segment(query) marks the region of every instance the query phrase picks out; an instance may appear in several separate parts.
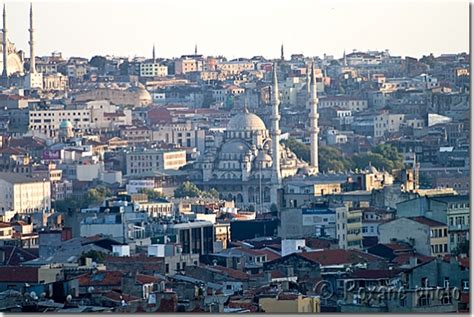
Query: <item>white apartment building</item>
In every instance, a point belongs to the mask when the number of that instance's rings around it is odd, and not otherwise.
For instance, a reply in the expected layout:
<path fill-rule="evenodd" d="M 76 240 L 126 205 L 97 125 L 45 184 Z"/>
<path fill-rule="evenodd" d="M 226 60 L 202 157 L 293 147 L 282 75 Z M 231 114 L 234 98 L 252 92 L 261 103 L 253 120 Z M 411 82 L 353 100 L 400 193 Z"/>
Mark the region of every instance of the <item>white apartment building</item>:
<path fill-rule="evenodd" d="M 332 108 L 336 107 L 340 108 L 354 112 L 362 111 L 368 108 L 368 100 L 355 97 L 345 96 L 328 96 L 319 98 L 318 108 Z"/>
<path fill-rule="evenodd" d="M 17 213 L 31 213 L 45 209 L 50 210 L 51 206 L 51 190 L 50 182 L 46 180 L 38 179 L 15 173 L 8 173 L 0 172 L 0 211 L 13 211 Z"/>
<path fill-rule="evenodd" d="M 153 62 L 145 62 L 140 64 L 140 76 L 143 77 L 163 77 L 168 75 L 168 67 L 159 63 Z"/>
<path fill-rule="evenodd" d="M 57 136 L 61 122 L 65 120 L 69 121 L 75 129 L 84 130 L 82 131 L 90 129 L 91 119 L 91 111 L 88 109 L 52 109 L 48 110 L 31 110 L 29 113 L 29 131 L 37 131 L 42 133 L 49 137 L 53 138 Z"/>
<path fill-rule="evenodd" d="M 186 163 L 186 151 L 182 150 L 171 150 L 160 149 L 156 150 L 147 150 L 130 152 L 126 154 L 126 174 L 129 176 L 135 176 L 147 173 L 162 172 L 169 169 L 176 170 L 185 165 Z"/>

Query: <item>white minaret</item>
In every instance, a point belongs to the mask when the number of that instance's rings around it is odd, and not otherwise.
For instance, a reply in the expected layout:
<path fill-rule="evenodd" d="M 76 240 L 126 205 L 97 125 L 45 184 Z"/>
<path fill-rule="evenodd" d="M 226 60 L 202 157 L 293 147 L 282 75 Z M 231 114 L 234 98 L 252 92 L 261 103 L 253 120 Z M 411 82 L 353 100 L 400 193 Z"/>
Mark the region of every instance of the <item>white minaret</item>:
<path fill-rule="evenodd" d="M 3 28 L 2 33 L 3 31 L 3 68 L 2 77 L 7 78 L 8 78 L 7 58 L 8 57 L 7 38 L 6 18 L 6 10 L 5 5 L 4 3 L 3 10 Z"/>
<path fill-rule="evenodd" d="M 309 102 L 310 106 L 310 132 L 311 154 L 311 167 L 314 173 L 319 173 L 318 152 L 318 135 L 319 131 L 318 124 L 318 118 L 319 116 L 317 110 L 318 103 L 317 90 L 315 75 L 314 63 L 312 64 L 311 77 L 310 100 Z"/>
<path fill-rule="evenodd" d="M 30 48 L 30 73 L 34 74 L 35 73 L 36 73 L 35 57 L 34 42 L 34 35 L 33 16 L 33 11 L 32 2 L 30 5 L 30 30 L 29 28 L 30 38 L 29 42 Z"/>
<path fill-rule="evenodd" d="M 271 198 L 271 202 L 277 204 L 277 191 L 281 184 L 280 156 L 280 136 L 281 132 L 279 126 L 280 116 L 279 111 L 279 107 L 280 103 L 278 86 L 277 73 L 277 66 L 276 62 L 273 66 L 273 83 L 271 100 L 272 106 L 271 125 L 271 129 L 270 133 L 272 142 L 272 158 L 273 162 L 272 167 L 272 183 Z"/>

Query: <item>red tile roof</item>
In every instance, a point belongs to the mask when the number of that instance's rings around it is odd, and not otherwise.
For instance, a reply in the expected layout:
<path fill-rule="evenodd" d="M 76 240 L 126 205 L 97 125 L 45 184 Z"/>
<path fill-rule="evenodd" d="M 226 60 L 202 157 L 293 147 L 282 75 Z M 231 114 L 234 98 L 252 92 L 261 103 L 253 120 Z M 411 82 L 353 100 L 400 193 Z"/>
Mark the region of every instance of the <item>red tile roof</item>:
<path fill-rule="evenodd" d="M 115 291 L 109 291 L 101 295 L 106 298 L 113 301 L 120 302 L 123 300 L 124 300 L 127 302 L 131 302 L 140 300 L 140 298 L 138 297 L 126 294 L 122 294 Z"/>
<path fill-rule="evenodd" d="M 217 265 L 213 265 L 215 266 L 207 266 L 208 269 L 214 271 L 220 272 L 222 274 L 235 279 L 240 280 L 247 280 L 249 279 L 249 275 L 247 273 L 237 270 Z"/>
<path fill-rule="evenodd" d="M 79 284 L 81 287 L 94 286 L 116 286 L 121 285 L 121 283 L 124 273 L 120 271 L 98 271 L 100 272 L 86 274 L 79 277 Z"/>
<path fill-rule="evenodd" d="M 363 263 L 380 260 L 383 258 L 356 250 L 351 250 L 335 249 L 333 250 L 328 250 L 307 252 L 295 253 L 299 256 L 313 262 L 318 263 L 323 266 L 333 265 L 352 264 Z"/>
<path fill-rule="evenodd" d="M 157 277 L 151 276 L 152 275 L 137 274 L 136 277 L 136 282 L 139 284 L 147 284 L 156 283 L 160 281 L 161 281 L 161 279 Z"/>
<path fill-rule="evenodd" d="M 26 283 L 24 282 L 33 283 L 38 283 L 39 275 L 39 267 L 30 267 L 8 266 L 4 267 L 0 267 L 0 282 L 15 282 Z"/>

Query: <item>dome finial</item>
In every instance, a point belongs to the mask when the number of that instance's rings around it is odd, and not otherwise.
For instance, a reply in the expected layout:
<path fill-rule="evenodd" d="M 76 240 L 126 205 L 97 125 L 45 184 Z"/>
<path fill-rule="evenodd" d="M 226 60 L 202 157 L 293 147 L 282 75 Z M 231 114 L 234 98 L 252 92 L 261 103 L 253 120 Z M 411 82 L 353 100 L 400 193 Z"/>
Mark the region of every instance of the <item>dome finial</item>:
<path fill-rule="evenodd" d="M 245 96 L 244 101 L 244 113 L 249 113 L 248 106 L 248 101 L 247 96 Z"/>

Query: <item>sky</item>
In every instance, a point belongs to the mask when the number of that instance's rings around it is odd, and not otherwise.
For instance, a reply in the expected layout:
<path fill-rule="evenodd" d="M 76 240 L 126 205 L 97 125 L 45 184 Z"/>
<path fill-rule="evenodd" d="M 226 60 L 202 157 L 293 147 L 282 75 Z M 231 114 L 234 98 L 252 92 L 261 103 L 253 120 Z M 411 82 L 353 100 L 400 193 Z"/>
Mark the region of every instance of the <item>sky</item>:
<path fill-rule="evenodd" d="M 34 0 L 36 53 L 39 57 L 55 51 L 61 51 L 64 57 L 76 56 L 91 57 L 95 55 L 138 56 L 151 57 L 153 44 L 156 44 L 156 56 L 169 58 L 194 53 L 194 45 L 198 45 L 198 53 L 206 55 L 222 55 L 232 58 L 262 55 L 268 58 L 279 57 L 282 43 L 287 59 L 293 53 L 300 53 L 310 56 L 334 55 L 337 59 L 345 52 L 389 49 L 392 55 L 419 57 L 431 53 L 435 54 L 469 52 L 469 0 L 402 0 L 394 1 L 288 0 L 121 0 L 66 0 L 58 1 Z M 29 1 L 11 0 L 6 2 L 9 39 L 28 54 Z"/>

